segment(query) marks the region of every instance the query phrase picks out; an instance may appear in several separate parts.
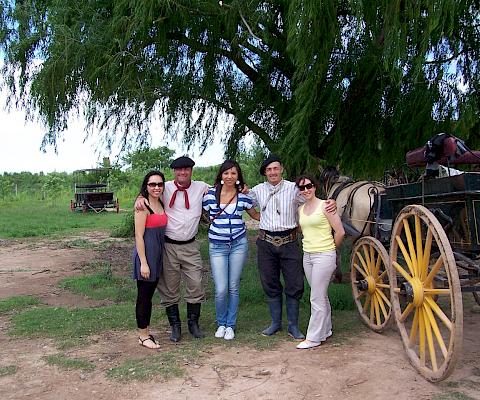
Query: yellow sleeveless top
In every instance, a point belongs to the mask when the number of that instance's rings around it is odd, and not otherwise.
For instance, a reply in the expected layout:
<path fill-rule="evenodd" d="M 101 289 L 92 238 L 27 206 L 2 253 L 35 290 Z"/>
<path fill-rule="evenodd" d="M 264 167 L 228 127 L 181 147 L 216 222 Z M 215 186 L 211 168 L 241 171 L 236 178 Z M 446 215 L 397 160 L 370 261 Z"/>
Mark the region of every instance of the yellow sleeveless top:
<path fill-rule="evenodd" d="M 304 214 L 304 205 L 300 206 L 299 211 L 299 224 L 302 230 L 303 236 L 303 240 L 302 240 L 304 252 L 313 253 L 330 251 L 335 249 L 335 245 L 331 226 L 323 211 L 324 200 L 320 200 L 322 201 L 311 215 Z"/>

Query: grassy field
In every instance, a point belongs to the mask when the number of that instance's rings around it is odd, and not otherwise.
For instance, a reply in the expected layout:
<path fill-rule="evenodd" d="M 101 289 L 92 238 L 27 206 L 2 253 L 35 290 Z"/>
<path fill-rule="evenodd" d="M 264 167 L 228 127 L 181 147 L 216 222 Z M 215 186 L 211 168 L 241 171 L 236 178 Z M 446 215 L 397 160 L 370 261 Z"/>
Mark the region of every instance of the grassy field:
<path fill-rule="evenodd" d="M 97 214 L 93 212 L 84 213 L 78 212 L 71 212 L 69 206 L 70 199 L 63 197 L 54 202 L 50 200 L 28 200 L 24 198 L 17 200 L 19 201 L 0 202 L 0 238 L 14 238 L 44 236 L 59 235 L 87 230 L 111 230 L 122 224 L 124 216 L 123 212 L 117 213 L 110 211 Z"/>

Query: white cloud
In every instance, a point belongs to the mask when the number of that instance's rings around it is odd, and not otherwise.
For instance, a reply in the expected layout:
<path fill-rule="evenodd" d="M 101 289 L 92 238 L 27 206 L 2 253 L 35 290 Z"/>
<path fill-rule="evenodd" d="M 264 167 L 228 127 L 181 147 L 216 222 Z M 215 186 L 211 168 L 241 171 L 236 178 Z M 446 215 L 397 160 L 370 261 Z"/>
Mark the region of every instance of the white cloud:
<path fill-rule="evenodd" d="M 69 121 L 69 129 L 63 134 L 63 139 L 58 142 L 58 155 L 50 146 L 44 154 L 40 149 L 44 131 L 40 123 L 25 122 L 25 113 L 20 110 L 12 110 L 8 111 L 4 109 L 6 95 L 3 90 L 0 94 L 0 173 L 28 171 L 33 172 L 42 172 L 62 171 L 71 172 L 77 169 L 90 168 L 94 167 L 105 157 L 110 157 L 113 162 L 117 154 L 114 150 L 111 155 L 97 143 L 98 138 L 90 137 L 84 144 L 85 132 L 85 123 L 80 120 Z M 188 152 L 199 166 L 217 165 L 223 161 L 223 148 L 218 139 L 206 150 L 203 156 L 199 156 L 199 149 Z M 163 145 L 175 150 L 177 157 L 187 152 L 181 145 L 167 141 L 166 141 L 161 134 L 152 136 L 152 147 Z"/>

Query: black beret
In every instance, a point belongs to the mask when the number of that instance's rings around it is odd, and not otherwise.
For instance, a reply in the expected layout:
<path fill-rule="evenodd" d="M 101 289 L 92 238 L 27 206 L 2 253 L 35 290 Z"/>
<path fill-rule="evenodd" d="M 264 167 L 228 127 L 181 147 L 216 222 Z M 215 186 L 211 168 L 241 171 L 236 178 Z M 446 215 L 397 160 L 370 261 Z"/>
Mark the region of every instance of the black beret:
<path fill-rule="evenodd" d="M 260 168 L 260 173 L 261 175 L 265 175 L 265 171 L 268 165 L 274 162 L 279 162 L 280 164 L 282 163 L 280 158 L 277 156 L 271 153 L 267 159 L 265 159 Z"/>
<path fill-rule="evenodd" d="M 193 160 L 186 156 L 182 156 L 171 162 L 170 167 L 173 169 L 193 167 L 195 164 L 195 162 Z"/>

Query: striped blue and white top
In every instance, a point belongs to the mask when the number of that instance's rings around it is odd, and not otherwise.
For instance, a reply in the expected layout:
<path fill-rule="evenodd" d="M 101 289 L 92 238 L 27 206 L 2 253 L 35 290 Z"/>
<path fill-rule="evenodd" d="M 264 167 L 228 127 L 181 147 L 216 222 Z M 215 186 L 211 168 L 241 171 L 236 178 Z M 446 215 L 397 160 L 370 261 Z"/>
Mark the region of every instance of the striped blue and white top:
<path fill-rule="evenodd" d="M 208 233 L 209 241 L 219 243 L 223 243 L 232 241 L 242 237 L 246 234 L 246 229 L 244 221 L 242 219 L 242 215 L 244 211 L 253 207 L 253 201 L 249 196 L 239 193 L 236 198 L 236 203 L 232 203 L 226 207 L 225 204 L 218 206 L 215 196 L 216 188 L 210 188 L 208 192 L 203 198 L 203 206 L 204 210 L 208 211 L 210 221 L 214 220 L 210 225 Z M 219 214 L 218 214 L 224 207 L 226 208 Z"/>

